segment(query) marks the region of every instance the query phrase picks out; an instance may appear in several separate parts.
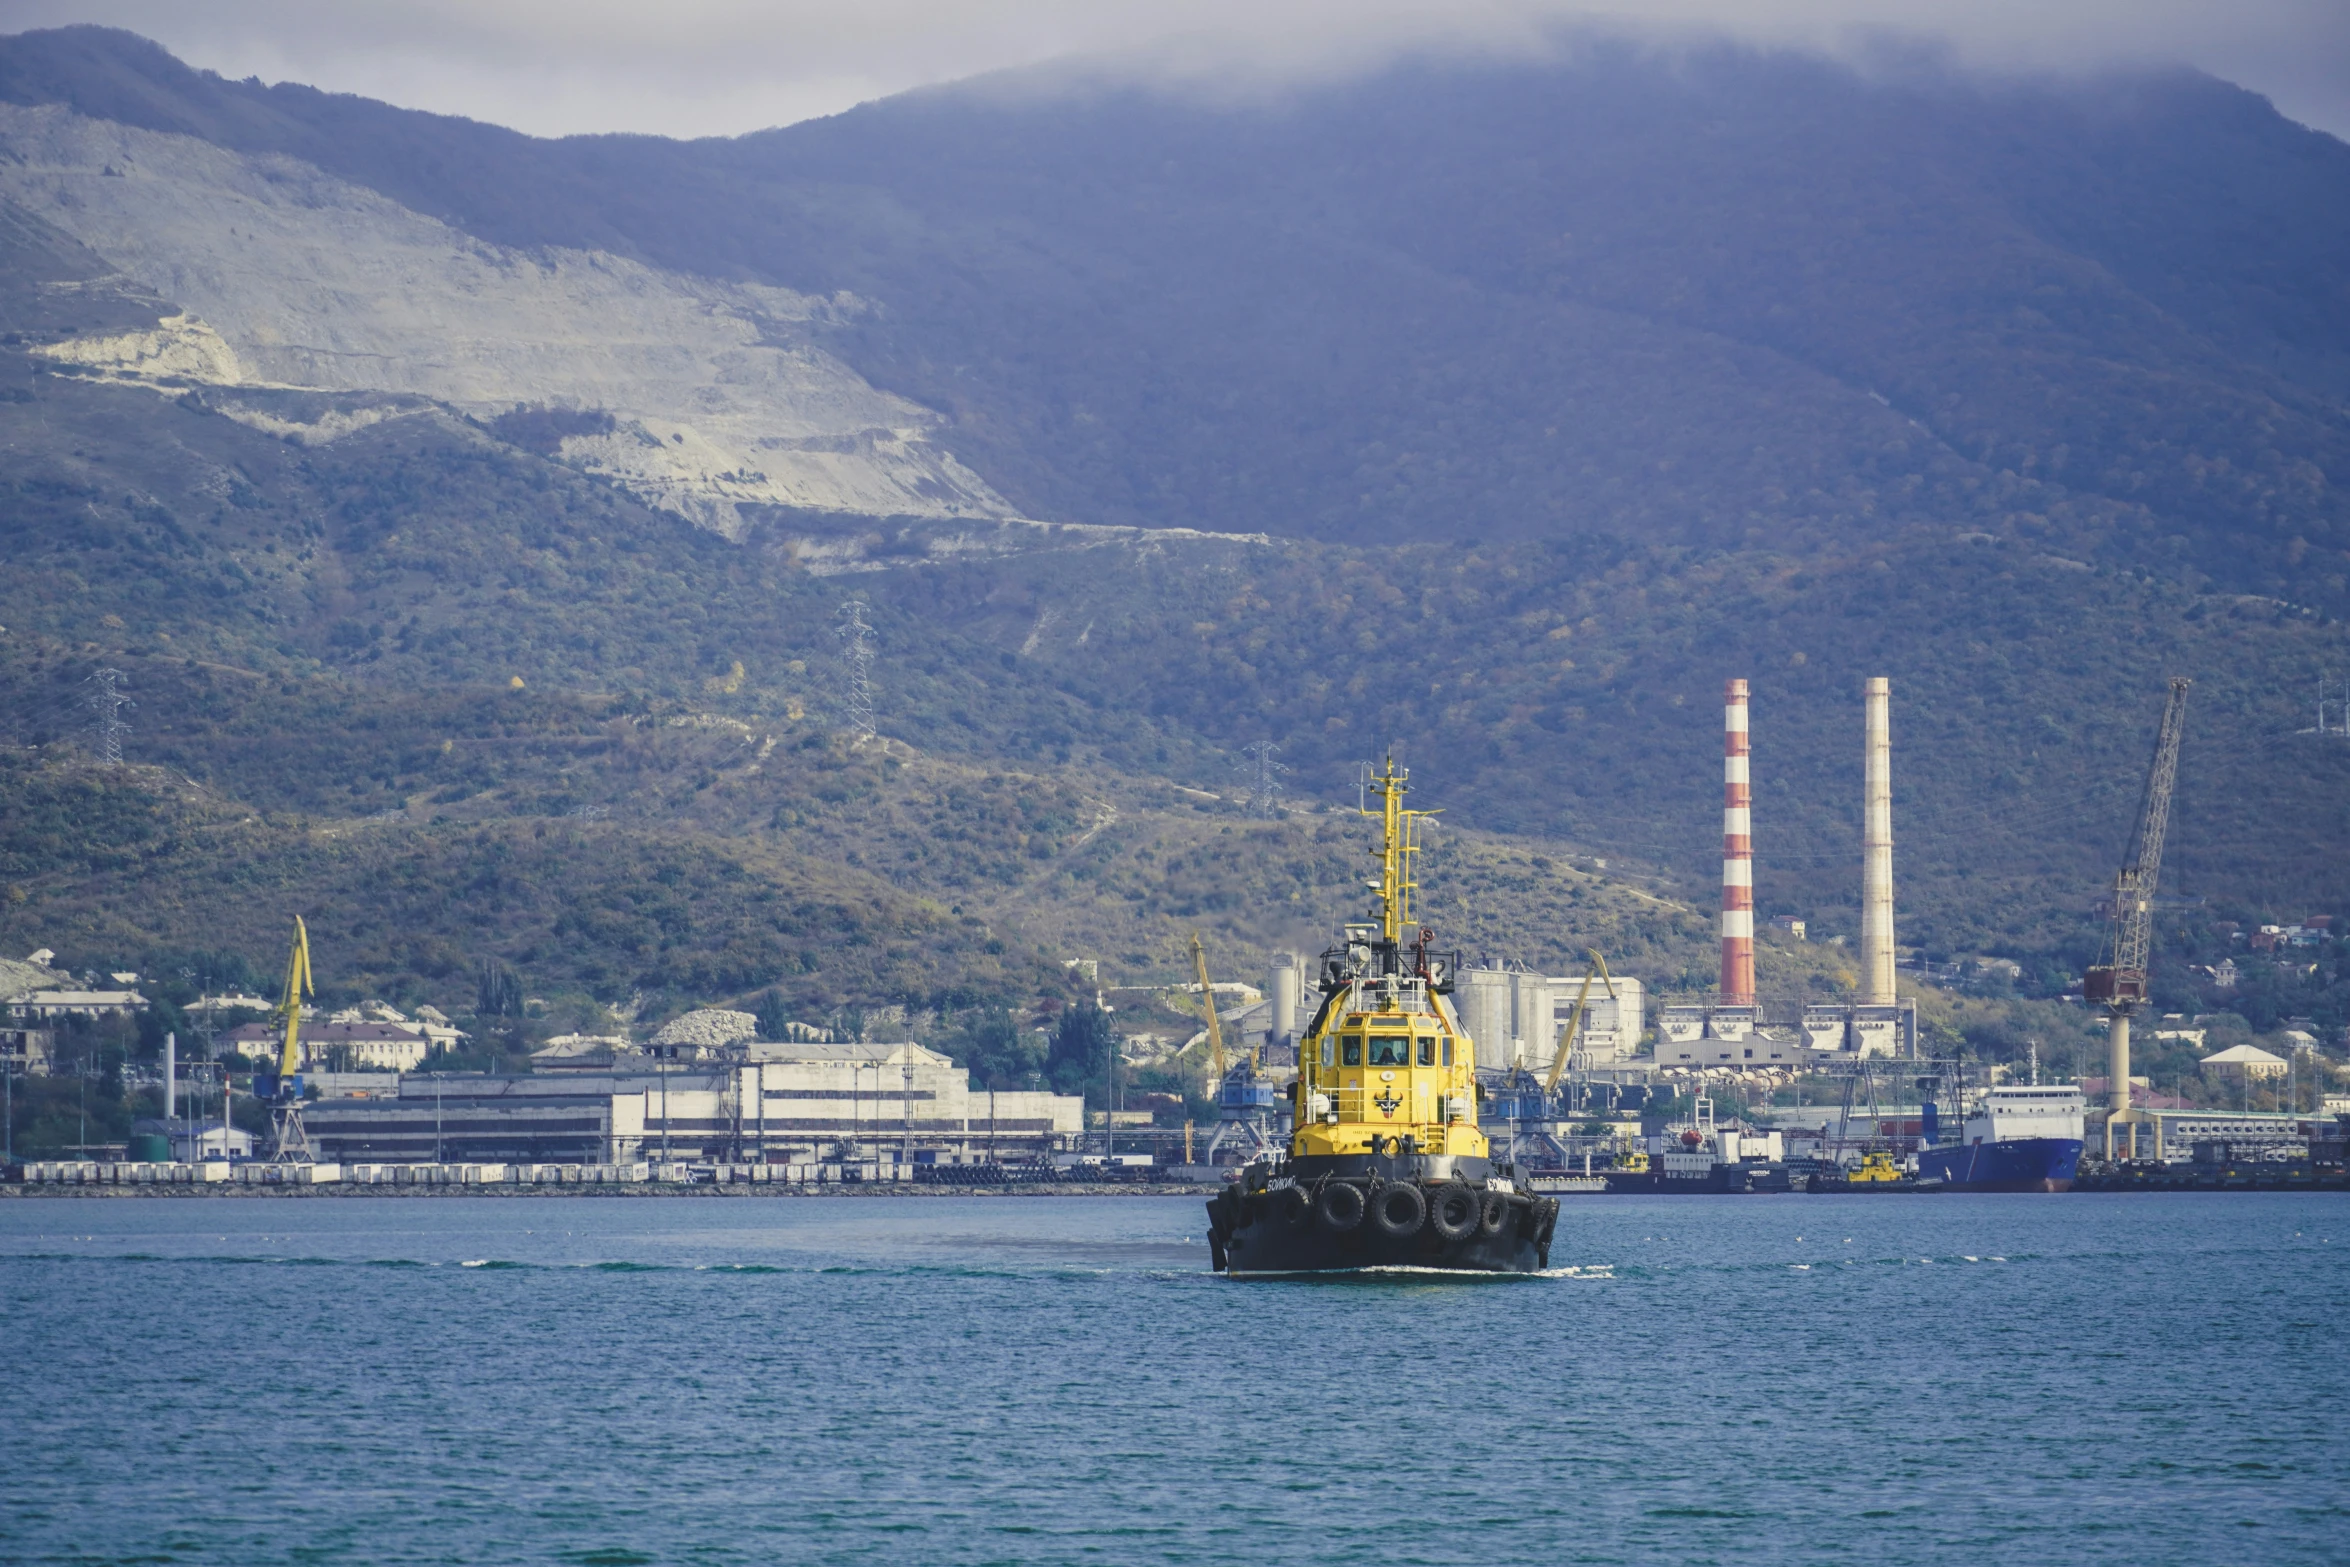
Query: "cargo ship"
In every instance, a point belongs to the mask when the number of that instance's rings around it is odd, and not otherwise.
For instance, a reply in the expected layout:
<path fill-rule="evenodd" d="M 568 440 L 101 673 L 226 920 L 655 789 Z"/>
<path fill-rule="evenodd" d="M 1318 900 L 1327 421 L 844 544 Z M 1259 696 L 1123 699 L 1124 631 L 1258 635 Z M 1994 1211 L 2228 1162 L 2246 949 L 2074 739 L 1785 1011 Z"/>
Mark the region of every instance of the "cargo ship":
<path fill-rule="evenodd" d="M 1418 820 L 1429 813 L 1404 809 L 1408 778 L 1391 760 L 1370 783 L 1363 814 L 1382 818 L 1381 871 L 1369 922 L 1341 926 L 1341 941 L 1320 955 L 1318 1009 L 1299 1039 L 1299 1075 L 1290 1089 L 1294 1131 L 1274 1153 L 1251 1163 L 1207 1206 L 1212 1266 L 1232 1277 L 1404 1268 L 1503 1274 L 1528 1274 L 1546 1268 L 1560 1201 L 1522 1189 L 1519 1170 L 1494 1158 L 1479 1125 L 1475 1046 L 1451 1001 L 1459 955 L 1433 952 L 1434 931 L 1416 924 L 1412 910 Z"/>
<path fill-rule="evenodd" d="M 1724 1194 L 1792 1191 L 1789 1169 L 1778 1155 L 1778 1135 L 1755 1136 L 1727 1126 L 1706 1131 L 1691 1125 L 1668 1137 L 1660 1150 L 1631 1155 L 1606 1173 L 1606 1191 L 1611 1194 Z"/>
<path fill-rule="evenodd" d="M 2086 1102 L 2077 1085 L 2017 1086 L 1992 1087 L 1964 1118 L 1961 1141 L 1920 1148 L 1917 1158 L 1920 1183 L 1939 1182 L 1942 1190 L 1989 1192 L 2066 1192 L 2072 1188 L 2083 1148 Z"/>

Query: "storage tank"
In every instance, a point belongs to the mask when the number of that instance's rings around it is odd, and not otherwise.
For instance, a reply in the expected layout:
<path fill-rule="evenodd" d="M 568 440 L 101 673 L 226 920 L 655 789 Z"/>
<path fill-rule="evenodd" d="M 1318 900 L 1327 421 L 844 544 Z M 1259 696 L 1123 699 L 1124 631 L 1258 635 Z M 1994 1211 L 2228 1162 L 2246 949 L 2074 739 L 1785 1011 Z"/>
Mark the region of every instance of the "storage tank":
<path fill-rule="evenodd" d="M 1474 1043 L 1478 1066 L 1489 1069 L 1509 1065 L 1512 1012 L 1509 973 L 1492 968 L 1464 968 L 1460 975 L 1457 996 L 1462 1023 Z"/>
<path fill-rule="evenodd" d="M 1274 955 L 1268 975 L 1266 990 L 1271 1009 L 1268 1028 L 1276 1039 L 1293 1039 L 1299 1030 L 1302 992 L 1302 974 L 1298 958 L 1293 954 L 1282 952 Z"/>
<path fill-rule="evenodd" d="M 1511 975 L 1513 1058 L 1534 1069 L 1547 1069 L 1554 1053 L 1558 1035 L 1549 979 L 1544 974 L 1521 972 Z"/>

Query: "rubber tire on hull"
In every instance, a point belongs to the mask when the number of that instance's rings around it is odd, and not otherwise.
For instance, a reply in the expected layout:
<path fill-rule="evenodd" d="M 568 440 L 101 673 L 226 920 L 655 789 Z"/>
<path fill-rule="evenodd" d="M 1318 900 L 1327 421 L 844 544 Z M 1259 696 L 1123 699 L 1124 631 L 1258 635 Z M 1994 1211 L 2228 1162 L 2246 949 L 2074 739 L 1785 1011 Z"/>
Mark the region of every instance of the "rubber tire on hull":
<path fill-rule="evenodd" d="M 1316 1212 L 1322 1227 L 1334 1234 L 1348 1233 L 1360 1225 L 1365 1215 L 1367 1203 L 1363 1189 L 1348 1182 L 1338 1181 L 1325 1186 L 1316 1205 Z"/>
<path fill-rule="evenodd" d="M 1489 1190 L 1482 1196 L 1479 1227 L 1481 1233 L 1488 1236 L 1499 1235 L 1508 1223 L 1511 1211 L 1509 1198 L 1505 1193 Z"/>
<path fill-rule="evenodd" d="M 1312 1223 L 1315 1217 L 1315 1205 L 1310 1195 L 1305 1190 L 1293 1186 L 1273 1195 L 1270 1212 L 1273 1219 L 1293 1229 L 1302 1229 Z"/>
<path fill-rule="evenodd" d="M 1463 1240 L 1478 1229 L 1483 1213 L 1477 1195 L 1464 1183 L 1454 1178 L 1437 1187 L 1428 1199 L 1428 1223 L 1447 1242 Z"/>
<path fill-rule="evenodd" d="M 1418 1186 L 1401 1182 L 1394 1182 L 1382 1187 L 1370 1204 L 1371 1218 L 1376 1227 L 1389 1236 L 1400 1239 L 1417 1234 L 1428 1220 L 1428 1201 Z M 1399 1205 L 1407 1211 L 1401 1214 L 1395 1211 Z"/>

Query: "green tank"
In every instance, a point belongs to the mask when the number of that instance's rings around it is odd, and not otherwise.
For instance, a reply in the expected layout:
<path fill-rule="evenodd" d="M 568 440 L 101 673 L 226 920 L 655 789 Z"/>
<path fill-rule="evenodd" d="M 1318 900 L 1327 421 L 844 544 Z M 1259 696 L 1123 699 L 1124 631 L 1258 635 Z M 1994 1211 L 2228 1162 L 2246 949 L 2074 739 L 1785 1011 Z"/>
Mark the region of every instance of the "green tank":
<path fill-rule="evenodd" d="M 129 1138 L 127 1152 L 129 1160 L 133 1162 L 170 1162 L 172 1158 L 169 1138 L 162 1133 L 134 1134 Z"/>

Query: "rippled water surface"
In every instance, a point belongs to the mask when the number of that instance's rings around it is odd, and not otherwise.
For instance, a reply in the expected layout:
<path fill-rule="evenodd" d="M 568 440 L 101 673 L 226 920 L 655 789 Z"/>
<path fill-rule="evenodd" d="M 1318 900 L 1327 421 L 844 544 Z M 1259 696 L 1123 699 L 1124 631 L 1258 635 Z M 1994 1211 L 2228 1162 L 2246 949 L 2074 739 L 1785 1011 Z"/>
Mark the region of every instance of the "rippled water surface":
<path fill-rule="evenodd" d="M 792 1562 L 1705 1563 L 2338 1563 L 2350 1558 L 2350 1198 L 2285 1195 L 1568 1199 L 1549 1278 L 1227 1282 L 1208 1275 L 1197 1199 L 49 1199 L 0 1202 L 0 1305 L 7 1327 L 0 1559 L 11 1562 L 784 1563 Z"/>

